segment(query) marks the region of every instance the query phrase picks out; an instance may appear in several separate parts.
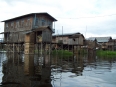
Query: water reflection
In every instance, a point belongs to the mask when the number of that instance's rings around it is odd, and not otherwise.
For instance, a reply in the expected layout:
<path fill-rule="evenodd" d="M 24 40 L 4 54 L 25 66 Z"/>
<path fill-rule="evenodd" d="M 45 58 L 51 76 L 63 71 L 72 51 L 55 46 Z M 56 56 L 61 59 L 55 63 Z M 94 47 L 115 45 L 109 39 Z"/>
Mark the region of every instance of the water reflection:
<path fill-rule="evenodd" d="M 7 54 L 7 60 L 4 61 L 3 66 L 3 71 L 2 71 L 4 75 L 2 79 L 2 83 L 3 87 L 52 87 L 51 82 L 51 77 L 50 79 L 51 73 L 51 69 L 50 64 L 47 63 L 47 59 L 44 63 L 43 61 L 43 65 L 42 62 L 41 64 L 37 57 L 34 58 L 24 59 L 24 62 L 23 62 L 21 54 L 15 53 L 16 54 L 11 54 L 7 53 L 6 56 Z M 47 56 L 46 58 L 48 59 Z M 36 60 L 35 62 L 33 61 Z"/>
<path fill-rule="evenodd" d="M 44 55 L 43 57 L 39 57 L 36 54 L 34 58 L 30 57 L 26 59 L 26 58 L 27 57 L 23 58 L 23 54 L 19 53 L 13 53 L 15 54 L 7 53 L 2 53 L 4 52 L 0 53 L 0 73 L 1 77 L 0 80 L 3 87 L 115 87 L 116 85 L 116 75 L 115 77 L 116 71 L 116 58 L 99 58 L 94 55 L 88 54 L 90 55 L 75 55 L 74 57 L 70 57 L 56 56 Z"/>

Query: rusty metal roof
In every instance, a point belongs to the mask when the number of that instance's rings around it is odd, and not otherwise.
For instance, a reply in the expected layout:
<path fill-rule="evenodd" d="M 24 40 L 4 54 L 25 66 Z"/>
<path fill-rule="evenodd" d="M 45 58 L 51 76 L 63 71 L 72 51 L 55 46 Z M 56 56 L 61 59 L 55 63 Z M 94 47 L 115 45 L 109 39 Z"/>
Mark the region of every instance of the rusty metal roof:
<path fill-rule="evenodd" d="M 35 14 L 40 15 L 46 15 L 47 16 L 54 21 L 58 21 L 56 19 L 49 14 L 45 12 L 43 13 L 33 13 L 27 14 L 13 18 L 6 20 L 1 21 L 1 22 L 5 22 L 14 20 L 22 18 L 31 16 L 35 16 Z"/>

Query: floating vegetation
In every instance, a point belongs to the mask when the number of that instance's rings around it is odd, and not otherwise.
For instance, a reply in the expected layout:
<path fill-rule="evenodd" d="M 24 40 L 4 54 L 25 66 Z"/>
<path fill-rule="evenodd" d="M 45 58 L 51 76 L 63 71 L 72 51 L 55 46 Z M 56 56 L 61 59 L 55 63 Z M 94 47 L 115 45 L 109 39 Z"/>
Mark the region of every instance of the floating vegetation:
<path fill-rule="evenodd" d="M 116 51 L 109 51 L 105 50 L 107 51 L 99 50 L 97 52 L 97 56 L 101 56 L 104 57 L 102 56 L 107 57 L 116 57 Z"/>

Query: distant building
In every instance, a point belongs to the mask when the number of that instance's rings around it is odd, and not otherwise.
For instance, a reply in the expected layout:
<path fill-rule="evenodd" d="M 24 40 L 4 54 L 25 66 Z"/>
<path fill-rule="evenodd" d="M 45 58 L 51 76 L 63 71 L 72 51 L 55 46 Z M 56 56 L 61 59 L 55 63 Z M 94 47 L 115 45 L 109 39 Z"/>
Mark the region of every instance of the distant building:
<path fill-rule="evenodd" d="M 92 40 L 85 40 L 85 47 L 88 48 L 93 49 L 97 49 L 98 45 L 98 43 L 96 39 Z"/>
<path fill-rule="evenodd" d="M 53 38 L 52 41 L 54 43 L 61 43 L 71 45 L 84 45 L 84 41 L 85 39 L 83 35 L 84 34 L 78 33 L 69 33 L 67 34 L 63 34 L 53 35 L 52 38 Z"/>
<path fill-rule="evenodd" d="M 63 34 L 53 35 L 52 38 L 52 43 L 63 44 L 63 48 L 67 48 L 69 47 L 69 49 L 71 48 L 72 50 L 72 46 L 75 46 L 73 45 L 78 46 L 83 46 L 84 45 L 84 41 L 85 39 L 83 35 L 84 34 L 78 33 L 66 33 L 68 34 Z M 56 47 L 58 48 L 57 45 Z M 67 47 L 67 46 L 68 46 L 68 47 Z"/>
<path fill-rule="evenodd" d="M 88 39 L 88 40 L 93 41 L 96 39 L 98 43 L 99 47 L 100 48 L 104 50 L 108 50 L 108 44 L 110 40 L 111 42 L 112 38 L 113 37 L 91 37 L 89 38 Z"/>
<path fill-rule="evenodd" d="M 33 31 L 38 31 L 36 30 L 40 31 L 36 33 L 36 38 L 39 34 L 40 37 L 40 32 L 42 36 L 44 34 L 48 34 L 50 35 L 46 36 L 47 37 L 49 36 L 50 38 L 50 40 L 52 36 L 52 32 L 53 34 L 55 30 L 53 28 L 53 22 L 57 21 L 57 20 L 47 13 L 30 13 L 32 14 L 28 14 L 17 17 L 10 19 L 2 21 L 2 22 L 6 22 L 4 24 L 4 30 L 3 35 L 4 33 L 4 39 L 5 41 L 16 42 L 24 42 L 24 36 L 25 34 Z M 50 33 L 45 33 L 48 32 Z M 49 38 L 46 38 L 48 39 L 49 39 Z M 44 38 L 45 39 L 45 36 Z"/>
<path fill-rule="evenodd" d="M 116 39 L 113 39 L 109 41 L 108 44 L 108 50 L 114 51 L 115 49 L 116 51 Z"/>

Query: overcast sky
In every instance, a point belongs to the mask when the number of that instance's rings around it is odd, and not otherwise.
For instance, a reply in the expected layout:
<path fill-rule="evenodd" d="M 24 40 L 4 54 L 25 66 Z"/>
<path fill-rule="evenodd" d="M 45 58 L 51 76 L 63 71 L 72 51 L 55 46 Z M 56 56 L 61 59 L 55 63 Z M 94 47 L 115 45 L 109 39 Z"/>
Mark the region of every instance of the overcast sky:
<path fill-rule="evenodd" d="M 63 33 L 70 33 L 79 32 L 83 34 L 86 38 L 90 37 L 101 36 L 111 36 L 112 38 L 116 38 L 116 0 L 0 0 L 0 21 L 1 21 L 19 16 L 26 14 L 38 12 L 46 12 L 48 13 L 58 20 L 55 24 L 55 28 L 56 34 L 62 34 L 62 25 L 63 27 Z M 0 22 L 0 32 L 3 32 L 4 30 L 4 23 Z"/>

